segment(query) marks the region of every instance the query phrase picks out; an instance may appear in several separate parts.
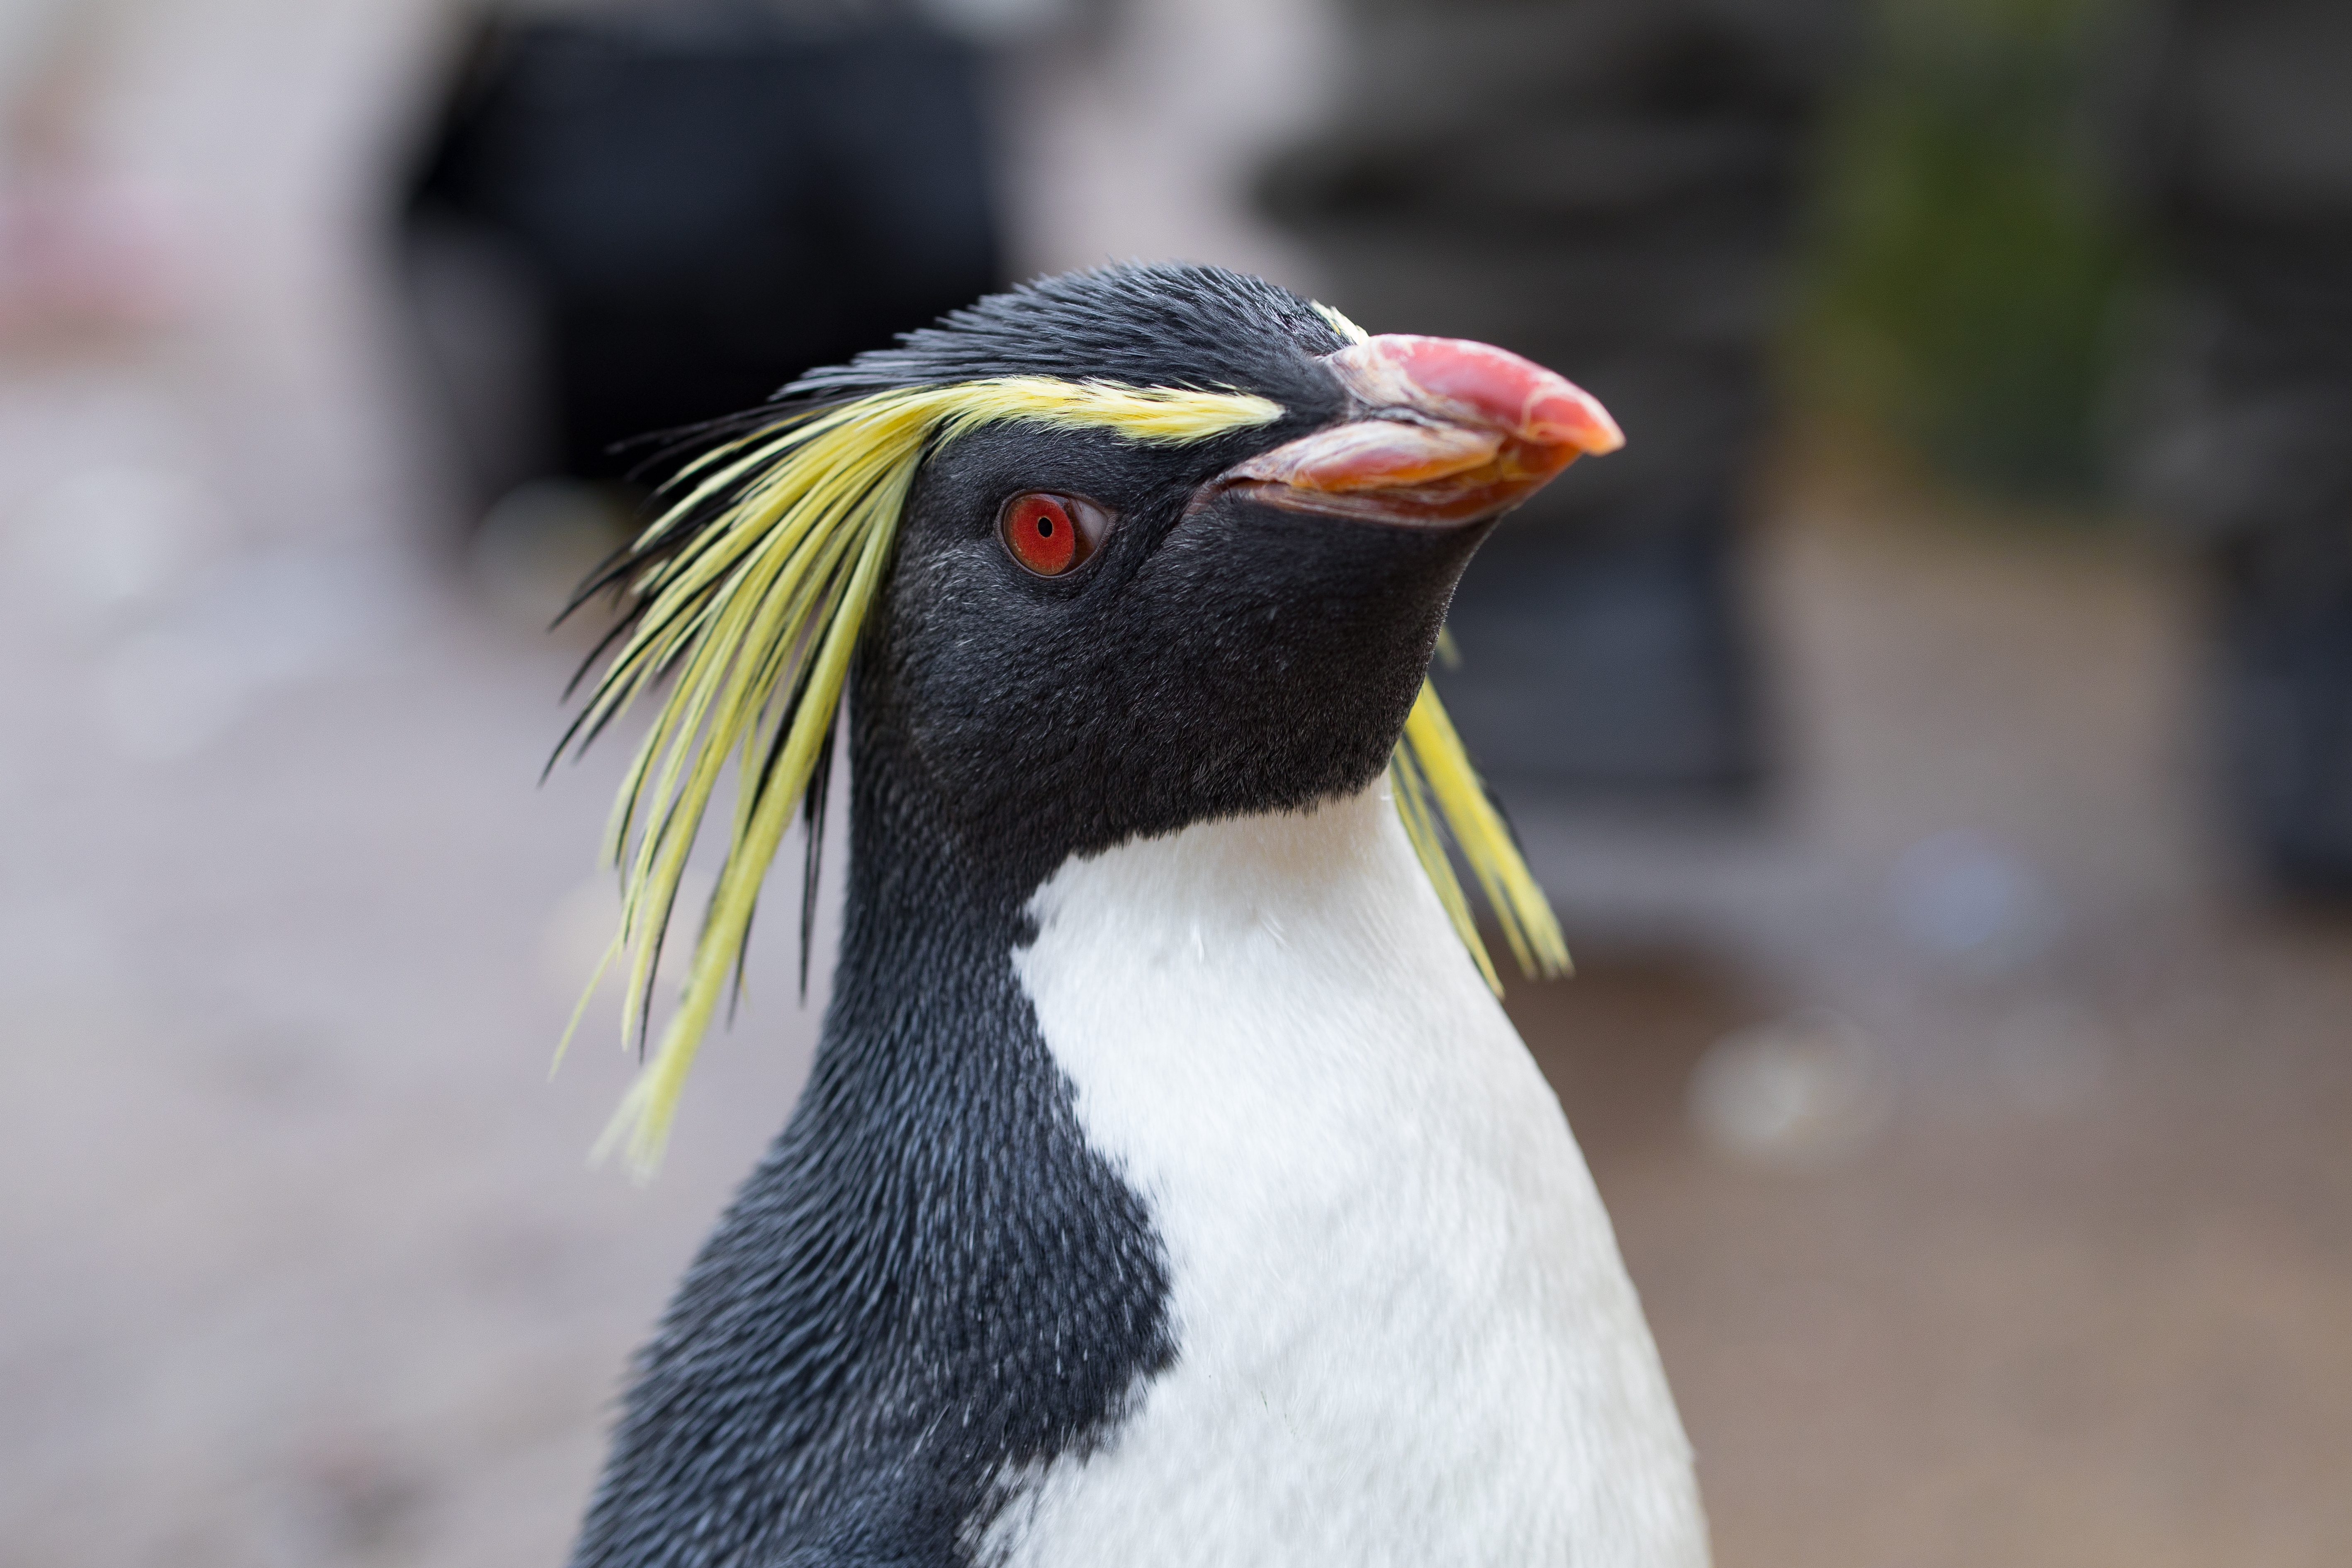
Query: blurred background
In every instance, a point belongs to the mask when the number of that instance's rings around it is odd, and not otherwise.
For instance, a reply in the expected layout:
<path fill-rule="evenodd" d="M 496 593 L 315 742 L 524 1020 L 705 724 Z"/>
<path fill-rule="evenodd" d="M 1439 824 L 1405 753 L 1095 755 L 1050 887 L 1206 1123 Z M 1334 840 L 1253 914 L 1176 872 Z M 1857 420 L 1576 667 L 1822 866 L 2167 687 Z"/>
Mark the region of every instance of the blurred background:
<path fill-rule="evenodd" d="M 1265 272 L 1383 330 L 1474 334 L 1548 362 L 1602 395 L 1633 438 L 1507 525 L 1464 584 L 1445 689 L 1567 921 L 1580 975 L 1509 995 L 1590 1155 L 1684 1405 L 1724 1565 L 2340 1563 L 2352 1547 L 2352 15 L 2332 0 L 963 0 L 466 7 L 451 0 L 11 0 L 0 16 L 0 1007 L 13 1047 L 0 1167 L 0 1564 L 554 1563 L 567 1549 L 621 1369 L 721 1201 L 788 1112 L 824 996 L 793 997 L 790 933 L 769 931 L 743 1019 L 705 1056 L 666 1175 L 646 1191 L 583 1159 L 630 1072 L 595 1007 L 557 1077 L 548 1064 L 615 908 L 593 853 L 624 748 L 538 779 L 593 626 L 543 626 L 632 514 L 637 434 L 719 414 L 1009 279 L 1117 258 L 1181 256 Z"/>

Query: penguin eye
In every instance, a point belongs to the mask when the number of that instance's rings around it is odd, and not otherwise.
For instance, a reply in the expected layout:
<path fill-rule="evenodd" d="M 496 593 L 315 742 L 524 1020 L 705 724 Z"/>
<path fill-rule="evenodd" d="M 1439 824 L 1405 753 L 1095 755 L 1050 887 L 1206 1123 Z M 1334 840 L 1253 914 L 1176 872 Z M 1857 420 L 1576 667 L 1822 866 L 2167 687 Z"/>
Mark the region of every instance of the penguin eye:
<path fill-rule="evenodd" d="M 1031 491 L 1010 499 L 1000 516 L 1000 533 L 1012 556 L 1031 573 L 1048 577 L 1065 574 L 1091 556 L 1111 521 L 1107 510 L 1083 498 Z"/>

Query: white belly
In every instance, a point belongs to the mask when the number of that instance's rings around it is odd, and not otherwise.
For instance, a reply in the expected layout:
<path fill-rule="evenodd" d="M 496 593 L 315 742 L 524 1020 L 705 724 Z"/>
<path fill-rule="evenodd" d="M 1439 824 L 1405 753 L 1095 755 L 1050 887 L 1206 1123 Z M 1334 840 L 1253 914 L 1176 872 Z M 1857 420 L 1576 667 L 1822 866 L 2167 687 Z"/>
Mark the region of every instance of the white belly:
<path fill-rule="evenodd" d="M 976 1542 L 981 1563 L 1009 1567 L 1574 1563 L 1577 1568 L 1697 1568 L 1708 1556 L 1687 1446 L 1607 1219 L 1556 1100 L 1459 944 L 1380 786 L 1313 813 L 1209 825 L 1066 865 L 1034 898 L 1040 938 L 1014 962 L 1090 1139 L 1142 1196 L 1169 1250 L 1179 1359 L 1139 1389 L 1132 1411 L 1101 1451 L 999 1480 L 1003 1505 Z"/>

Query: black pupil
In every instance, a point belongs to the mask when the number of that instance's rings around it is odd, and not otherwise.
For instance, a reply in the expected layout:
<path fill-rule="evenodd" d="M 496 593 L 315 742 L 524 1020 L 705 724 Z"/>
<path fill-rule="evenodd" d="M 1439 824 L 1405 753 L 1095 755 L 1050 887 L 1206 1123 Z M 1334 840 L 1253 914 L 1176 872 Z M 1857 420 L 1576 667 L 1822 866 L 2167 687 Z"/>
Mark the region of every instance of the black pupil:
<path fill-rule="evenodd" d="M 1037 532 L 1041 538 L 1050 538 L 1054 531 L 1054 520 L 1050 513 L 1042 512 L 1037 516 L 1035 524 Z"/>

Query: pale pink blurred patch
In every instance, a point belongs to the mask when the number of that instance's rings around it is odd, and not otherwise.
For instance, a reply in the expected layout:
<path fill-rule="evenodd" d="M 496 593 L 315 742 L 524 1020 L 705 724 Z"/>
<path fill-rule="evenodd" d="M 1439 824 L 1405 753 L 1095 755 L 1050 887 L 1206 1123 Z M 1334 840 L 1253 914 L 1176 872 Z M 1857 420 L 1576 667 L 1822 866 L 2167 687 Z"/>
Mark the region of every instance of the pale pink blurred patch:
<path fill-rule="evenodd" d="M 0 191 L 0 346 L 167 327 L 184 319 L 191 307 L 194 270 L 184 220 L 167 193 L 149 183 L 68 162 L 23 170 Z"/>

